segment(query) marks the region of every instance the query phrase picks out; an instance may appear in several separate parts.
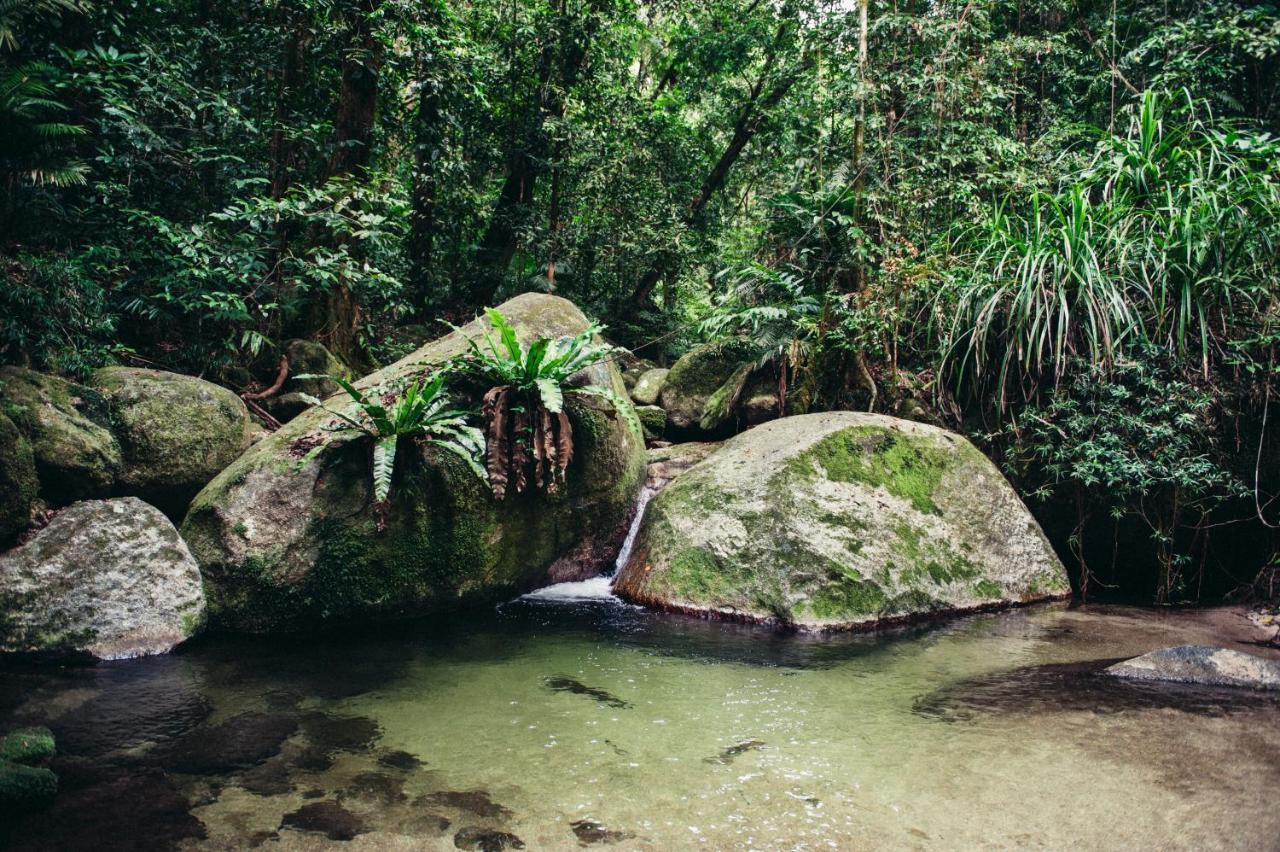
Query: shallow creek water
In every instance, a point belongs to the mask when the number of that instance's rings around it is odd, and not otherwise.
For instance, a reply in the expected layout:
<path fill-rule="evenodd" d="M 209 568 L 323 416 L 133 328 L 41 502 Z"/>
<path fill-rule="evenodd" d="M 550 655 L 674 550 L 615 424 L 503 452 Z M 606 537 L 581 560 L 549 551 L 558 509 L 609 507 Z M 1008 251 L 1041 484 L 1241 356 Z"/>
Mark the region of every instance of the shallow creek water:
<path fill-rule="evenodd" d="M 598 582 L 452 620 L 399 625 L 391 633 L 266 640 L 207 640 L 169 657 L 77 668 L 0 670 L 0 730 L 22 723 L 47 723 L 59 738 L 62 792 L 53 809 L 16 827 L 7 842 L 18 848 L 404 848 L 555 849 L 592 845 L 615 849 L 1121 848 L 1125 847 L 1274 849 L 1280 836 L 1280 703 L 1264 696 L 1114 683 L 1095 674 L 1101 662 L 1183 642 L 1214 642 L 1211 615 L 1052 606 L 969 617 L 926 629 L 818 640 L 647 613 L 604 597 Z"/>

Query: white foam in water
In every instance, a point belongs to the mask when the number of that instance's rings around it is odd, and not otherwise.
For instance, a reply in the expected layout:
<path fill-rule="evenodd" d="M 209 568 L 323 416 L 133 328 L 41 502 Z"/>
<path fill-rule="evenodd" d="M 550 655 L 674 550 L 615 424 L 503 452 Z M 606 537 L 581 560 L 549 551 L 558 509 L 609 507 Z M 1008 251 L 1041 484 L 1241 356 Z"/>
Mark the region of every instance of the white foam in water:
<path fill-rule="evenodd" d="M 655 492 L 647 487 L 642 490 L 638 499 L 636 512 L 615 563 L 614 571 L 607 575 L 601 575 L 582 581 L 560 583 L 545 587 L 521 596 L 520 600 L 551 601 L 562 601 L 566 602 L 600 600 L 620 601 L 612 592 L 613 575 L 626 564 L 630 556 L 647 505 Z"/>

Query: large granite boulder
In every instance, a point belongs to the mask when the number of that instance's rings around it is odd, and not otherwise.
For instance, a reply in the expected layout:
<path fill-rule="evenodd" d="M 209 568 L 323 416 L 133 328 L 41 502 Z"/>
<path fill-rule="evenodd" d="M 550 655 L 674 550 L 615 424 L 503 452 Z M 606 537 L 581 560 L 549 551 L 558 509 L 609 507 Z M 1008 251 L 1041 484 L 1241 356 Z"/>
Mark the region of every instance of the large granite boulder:
<path fill-rule="evenodd" d="M 646 467 L 641 429 L 614 365 L 601 363 L 582 378 L 612 391 L 622 407 L 595 396 L 569 394 L 566 398 L 576 446 L 566 485 L 556 495 L 528 492 L 497 502 L 461 459 L 425 446 L 409 445 L 400 450 L 392 502 L 384 516 L 375 511 L 370 474 L 370 440 L 334 430 L 334 417 L 318 408 L 307 411 L 249 449 L 195 497 L 182 530 L 204 573 L 214 622 L 233 629 L 257 631 L 303 627 L 328 619 L 354 619 L 438 611 L 500 599 L 548 581 L 591 576 L 615 557 Z M 573 335 L 587 327 L 587 320 L 571 302 L 549 295 L 524 293 L 499 307 L 524 340 Z M 464 336 L 452 332 L 358 383 L 364 387 L 391 387 L 465 351 Z M 476 320 L 462 330 L 471 337 L 481 334 L 488 321 Z M 342 395 L 329 400 L 329 407 L 347 407 Z"/>
<path fill-rule="evenodd" d="M 836 412 L 789 417 L 765 424 L 732 438 L 661 491 L 650 504 L 630 558 L 615 583 L 615 592 L 631 602 L 676 611 L 769 623 L 804 629 L 845 629 L 1066 596 L 1070 589 L 1064 569 L 1030 513 L 994 465 L 963 437 L 932 426 L 871 414 Z"/>
<path fill-rule="evenodd" d="M 1188 645 L 1161 649 L 1110 666 L 1104 671 L 1109 675 L 1131 680 L 1173 682 L 1219 687 L 1240 687 L 1267 690 L 1280 690 L 1280 660 L 1269 659 L 1229 649 L 1194 645 Z"/>
<path fill-rule="evenodd" d="M 111 494 L 123 462 L 120 446 L 110 428 L 110 418 L 106 401 L 97 390 L 58 377 L 16 367 L 2 367 L 0 371 L 0 412 L 10 418 L 29 443 L 38 475 L 40 496 L 53 505 L 64 505 L 76 500 Z"/>
<path fill-rule="evenodd" d="M 0 548 L 12 540 L 15 535 L 25 529 L 30 521 L 33 502 L 37 497 L 38 483 L 33 453 L 29 441 L 7 416 L 0 412 Z"/>
<path fill-rule="evenodd" d="M 232 391 L 195 377 L 155 370 L 109 366 L 94 372 L 90 382 L 104 396 L 111 414 L 112 425 L 122 451 L 122 461 L 115 492 L 140 497 L 164 509 L 181 513 L 191 498 L 248 447 L 255 430 L 244 403 Z"/>
<path fill-rule="evenodd" d="M 190 636 L 204 623 L 205 601 L 198 566 L 172 524 L 161 512 L 134 497 L 76 503 L 57 514 L 48 525 L 20 546 L 0 555 L 0 652 L 87 654 L 100 659 L 119 659 L 165 652 Z"/>

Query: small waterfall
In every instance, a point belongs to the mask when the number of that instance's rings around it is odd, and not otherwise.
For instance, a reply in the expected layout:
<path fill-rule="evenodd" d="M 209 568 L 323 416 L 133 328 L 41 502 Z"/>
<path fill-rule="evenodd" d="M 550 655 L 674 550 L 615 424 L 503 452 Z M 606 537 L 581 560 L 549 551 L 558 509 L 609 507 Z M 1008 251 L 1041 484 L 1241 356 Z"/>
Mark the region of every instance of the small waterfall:
<path fill-rule="evenodd" d="M 610 575 L 611 578 L 624 568 L 629 559 L 648 504 L 657 490 L 646 484 L 643 488 L 638 498 L 636 511 L 615 563 L 614 570 Z"/>
<path fill-rule="evenodd" d="M 522 596 L 521 600 L 552 601 L 618 600 L 612 593 L 613 578 L 620 569 L 624 567 L 631 554 L 647 505 L 657 490 L 646 485 L 639 495 L 634 516 L 615 563 L 613 571 L 583 581 L 559 583 L 542 588 Z"/>

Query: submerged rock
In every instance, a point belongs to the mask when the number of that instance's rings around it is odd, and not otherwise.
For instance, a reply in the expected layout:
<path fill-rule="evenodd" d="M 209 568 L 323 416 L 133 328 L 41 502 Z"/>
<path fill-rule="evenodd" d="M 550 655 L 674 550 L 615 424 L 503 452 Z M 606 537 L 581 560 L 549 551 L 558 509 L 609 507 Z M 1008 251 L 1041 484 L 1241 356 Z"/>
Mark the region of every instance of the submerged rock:
<path fill-rule="evenodd" d="M 602 824 L 592 819 L 585 819 L 572 822 L 570 827 L 582 847 L 583 846 L 611 844 L 634 838 L 635 834 L 628 832 L 608 829 Z"/>
<path fill-rule="evenodd" d="M 50 757 L 56 751 L 53 736 L 47 728 L 28 728 L 10 732 L 0 739 L 0 824 L 43 808 L 53 800 L 58 790 L 58 779 L 50 769 L 33 765 Z"/>
<path fill-rule="evenodd" d="M 762 425 L 730 440 L 659 493 L 649 505 L 631 557 L 615 584 L 616 594 L 632 602 L 671 610 L 811 629 L 852 628 L 1064 596 L 1070 591 L 1065 571 L 1032 516 L 993 464 L 964 438 L 934 427 L 877 415 L 839 412 L 792 417 Z"/>
<path fill-rule="evenodd" d="M 653 368 L 640 374 L 631 390 L 631 397 L 637 404 L 648 406 L 655 405 L 658 401 L 665 381 L 670 371 L 663 368 Z"/>
<path fill-rule="evenodd" d="M 170 521 L 156 509 L 132 497 L 77 503 L 57 514 L 46 526 L 25 543 L 0 556 L 0 651 L 31 653 L 87 653 L 100 659 L 120 659 L 167 652 L 191 635 L 204 623 L 205 601 L 198 566 Z"/>
<path fill-rule="evenodd" d="M 1264 690 L 1280 690 L 1280 661 L 1265 658 L 1229 649 L 1194 645 L 1186 645 L 1162 649 L 1112 665 L 1104 671 L 1109 675 L 1132 680 L 1176 682 L 1219 687 L 1240 687 Z"/>
<path fill-rule="evenodd" d="M 569 559 L 583 576 L 598 573 L 615 555 L 644 475 L 642 432 L 613 365 L 604 363 L 586 372 L 585 379 L 611 389 L 623 402 L 622 412 L 598 397 L 571 394 L 567 399 L 576 449 L 566 485 L 559 494 L 524 493 L 496 503 L 485 485 L 454 455 L 409 443 L 400 451 L 392 503 L 381 530 L 371 494 L 370 443 L 366 438 L 332 431 L 333 417 L 320 409 L 309 410 L 249 449 L 195 497 L 182 530 L 205 575 L 213 619 L 224 627 L 257 632 L 304 626 L 328 619 L 352 619 L 440 611 L 505 598 L 544 582 L 551 565 Z M 571 303 L 550 295 L 524 294 L 500 307 L 524 340 L 577 334 L 588 320 Z M 362 381 L 363 386 L 387 385 L 416 375 L 466 350 L 463 336 L 453 332 Z M 487 325 L 478 320 L 465 327 L 466 334 L 476 338 Z M 330 406 L 346 408 L 348 402 L 336 396 Z M 574 573 L 560 563 L 557 576 Z"/>
<path fill-rule="evenodd" d="M 188 774 L 221 774 L 254 767 L 279 753 L 282 745 L 298 728 L 298 719 L 292 716 L 258 713 L 245 713 L 215 725 L 196 728 L 161 751 L 159 757 L 161 765 L 168 770 Z"/>
<path fill-rule="evenodd" d="M 415 803 L 421 805 L 425 804 L 449 807 L 489 819 L 510 817 L 513 813 L 503 805 L 493 802 L 488 792 L 481 790 L 471 790 L 469 791 L 441 791 L 421 796 Z"/>
<path fill-rule="evenodd" d="M 516 835 L 491 829 L 477 828 L 465 828 L 456 833 L 454 840 L 454 844 L 456 848 L 464 850 L 475 850 L 475 852 L 501 852 L 508 849 L 524 849 L 526 844 Z"/>
<path fill-rule="evenodd" d="M 549 677 L 544 679 L 544 683 L 547 688 L 555 692 L 567 692 L 573 694 L 588 696 L 598 702 L 617 709 L 630 709 L 633 705 L 629 702 L 619 698 L 607 691 L 599 688 L 588 686 L 575 679 L 564 677 Z"/>
<path fill-rule="evenodd" d="M 162 508 L 181 513 L 192 496 L 249 447 L 254 429 L 245 405 L 232 391 L 195 377 L 154 370 L 108 366 L 93 373 L 91 383 L 108 401 L 114 430 L 122 450 L 123 462 L 117 481 L 117 492 L 141 497 Z"/>
<path fill-rule="evenodd" d="M 121 449 L 111 430 L 106 401 L 98 391 L 60 378 L 17 367 L 2 367 L 0 371 L 0 404 L 2 411 L 28 440 L 39 479 L 39 494 L 50 503 L 61 506 L 85 498 L 105 496 L 111 493 L 123 463 Z"/>
<path fill-rule="evenodd" d="M 364 821 L 337 802 L 326 800 L 305 805 L 295 811 L 285 814 L 281 823 L 281 828 L 291 828 L 324 834 L 329 840 L 348 841 L 368 831 Z"/>

